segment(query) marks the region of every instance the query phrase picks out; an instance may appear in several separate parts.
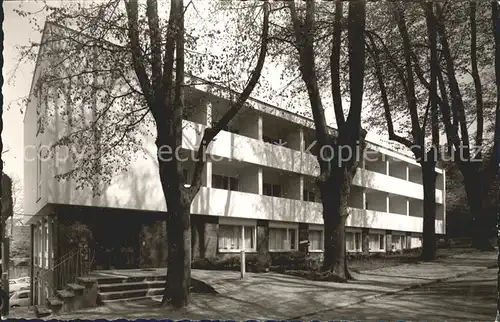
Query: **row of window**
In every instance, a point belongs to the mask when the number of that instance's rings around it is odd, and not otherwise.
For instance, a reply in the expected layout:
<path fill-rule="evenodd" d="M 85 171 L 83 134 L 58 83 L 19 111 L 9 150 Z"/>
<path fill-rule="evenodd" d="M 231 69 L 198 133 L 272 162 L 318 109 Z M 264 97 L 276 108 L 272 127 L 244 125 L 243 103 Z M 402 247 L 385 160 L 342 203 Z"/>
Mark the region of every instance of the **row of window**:
<path fill-rule="evenodd" d="M 249 225 L 235 225 L 219 224 L 218 246 L 220 251 L 236 251 L 244 249 L 248 251 L 256 251 L 256 227 Z M 269 227 L 269 251 L 289 251 L 298 250 L 298 228 L 280 227 Z M 308 238 L 310 251 L 322 251 L 324 247 L 323 243 L 324 233 L 322 229 L 310 229 Z M 386 238 L 385 234 L 377 233 L 370 233 L 368 236 L 369 251 L 386 251 Z M 352 232 L 346 232 L 346 247 L 347 251 L 356 252 L 362 251 L 362 241 L 361 232 Z M 402 235 L 392 235 L 391 250 L 401 250 L 410 246 L 406 244 L 406 236 Z M 411 237 L 411 244 L 415 247 L 420 247 L 419 243 L 420 237 Z"/>
<path fill-rule="evenodd" d="M 233 191 L 239 191 L 239 179 L 234 177 L 224 176 L 214 174 L 212 177 L 212 187 L 217 189 L 221 189 Z M 277 197 L 283 197 L 282 186 L 277 184 L 263 183 L 263 195 Z M 303 201 L 309 201 L 314 202 L 316 201 L 316 197 L 315 193 L 304 189 L 303 192 Z M 188 177 L 187 169 L 184 173 L 185 178 L 189 178 Z"/>
<path fill-rule="evenodd" d="M 46 221 L 43 225 L 39 225 L 34 231 L 34 244 L 33 242 L 34 265 L 40 267 L 49 268 L 49 251 L 48 253 L 49 247 L 49 225 Z M 53 254 L 50 255 L 53 256 Z"/>

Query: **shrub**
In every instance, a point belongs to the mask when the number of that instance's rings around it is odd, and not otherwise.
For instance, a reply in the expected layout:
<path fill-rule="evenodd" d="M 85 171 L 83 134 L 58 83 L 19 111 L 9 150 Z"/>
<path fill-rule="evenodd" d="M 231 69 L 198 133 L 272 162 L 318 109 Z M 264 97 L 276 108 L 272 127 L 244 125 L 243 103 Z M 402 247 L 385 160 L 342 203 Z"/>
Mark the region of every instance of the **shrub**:
<path fill-rule="evenodd" d="M 230 270 L 239 271 L 241 268 L 241 260 L 239 255 L 230 256 L 226 255 L 219 255 L 214 257 L 206 258 L 196 259 L 192 261 L 192 268 L 196 269 L 217 270 Z M 245 260 L 246 266 L 246 271 L 251 272 L 265 272 L 269 270 L 269 266 L 268 263 L 263 256 L 251 254 L 246 256 Z"/>

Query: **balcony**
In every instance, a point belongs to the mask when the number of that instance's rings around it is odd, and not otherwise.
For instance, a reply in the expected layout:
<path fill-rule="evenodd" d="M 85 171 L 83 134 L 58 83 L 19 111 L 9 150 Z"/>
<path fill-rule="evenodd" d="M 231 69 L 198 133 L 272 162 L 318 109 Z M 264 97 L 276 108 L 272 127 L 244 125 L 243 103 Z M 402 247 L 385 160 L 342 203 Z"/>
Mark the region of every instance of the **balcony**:
<path fill-rule="evenodd" d="M 389 193 L 408 197 L 416 199 L 423 200 L 423 186 L 417 183 L 382 174 L 374 171 L 358 168 L 355 176 L 353 179 L 353 185 L 364 187 Z M 443 191 L 436 189 L 436 203 L 441 204 L 443 203 Z"/>
<path fill-rule="evenodd" d="M 241 135 L 225 131 L 221 131 L 209 146 L 207 153 L 213 156 L 213 159 L 222 158 L 230 160 L 235 160 L 252 164 L 300 174 L 314 177 L 319 174 L 319 167 L 315 156 L 311 154 L 269 143 Z M 375 171 L 359 168 L 353 180 L 354 185 L 365 187 L 416 199 L 423 200 L 423 190 L 421 184 L 380 173 Z M 203 125 L 189 121 L 184 121 L 184 130 L 182 147 L 188 150 L 196 150 L 200 143 L 202 134 L 204 129 Z M 436 203 L 441 204 L 444 202 L 443 197 L 443 191 L 436 189 Z"/>
<path fill-rule="evenodd" d="M 316 159 L 313 155 L 248 137 L 241 135 L 225 131 L 221 131 L 207 149 L 207 153 L 216 158 L 223 158 L 240 161 L 290 172 L 316 176 L 319 172 L 319 168 Z M 183 121 L 183 138 L 182 147 L 189 150 L 196 150 L 201 142 L 201 136 L 204 129 L 203 125 L 188 121 Z"/>
<path fill-rule="evenodd" d="M 311 224 L 323 224 L 322 211 L 322 204 L 315 202 L 303 201 L 292 199 L 273 197 L 249 193 L 202 187 L 192 204 L 191 213 L 225 217 L 229 217 L 294 222 L 303 222 Z M 423 218 L 362 209 L 350 208 L 350 215 L 347 220 L 346 226 L 402 231 L 422 232 Z M 444 222 L 436 219 L 436 233 L 440 234 L 444 232 Z"/>

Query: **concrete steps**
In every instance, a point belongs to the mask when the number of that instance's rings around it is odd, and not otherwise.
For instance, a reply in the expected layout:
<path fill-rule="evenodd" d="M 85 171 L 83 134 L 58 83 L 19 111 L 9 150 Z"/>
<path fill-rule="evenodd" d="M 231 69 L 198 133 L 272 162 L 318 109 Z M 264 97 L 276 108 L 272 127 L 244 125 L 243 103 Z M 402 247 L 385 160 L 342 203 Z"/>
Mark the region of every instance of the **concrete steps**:
<path fill-rule="evenodd" d="M 97 281 L 99 302 L 104 303 L 102 304 L 113 302 L 145 299 L 164 294 L 163 293 L 166 277 L 165 275 L 145 274 L 140 274 L 136 276 L 94 276 Z"/>
<path fill-rule="evenodd" d="M 133 298 L 137 298 L 141 297 L 148 298 L 159 295 L 163 294 L 164 288 L 147 288 L 143 289 L 124 290 L 113 292 L 106 292 L 100 293 L 101 299 L 104 303 L 110 300 L 125 300 Z"/>
<path fill-rule="evenodd" d="M 98 295 L 97 288 L 97 281 L 95 278 L 77 278 L 76 283 L 68 283 L 65 288 L 56 291 L 54 296 L 47 298 L 46 305 L 44 306 L 35 306 L 35 312 L 38 318 L 45 317 L 52 314 L 56 314 L 62 312 L 68 312 L 85 308 L 97 306 L 97 299 Z"/>

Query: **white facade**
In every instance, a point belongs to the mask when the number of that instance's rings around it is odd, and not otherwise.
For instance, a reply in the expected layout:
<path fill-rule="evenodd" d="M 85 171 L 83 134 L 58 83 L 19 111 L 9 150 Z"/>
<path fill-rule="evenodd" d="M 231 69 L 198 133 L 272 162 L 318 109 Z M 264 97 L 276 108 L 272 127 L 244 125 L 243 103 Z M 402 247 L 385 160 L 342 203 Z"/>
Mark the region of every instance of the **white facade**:
<path fill-rule="evenodd" d="M 203 187 L 192 204 L 192 213 L 218 216 L 322 224 L 322 219 L 319 192 L 313 183 L 319 167 L 315 156 L 305 151 L 306 144 L 301 142 L 305 132 L 313 129 L 265 113 L 252 110 L 252 114 L 244 112 L 237 121 L 246 127 L 237 134 L 223 130 L 211 144 L 207 152 L 208 156 Z M 348 226 L 415 232 L 422 232 L 423 191 L 419 166 L 407 157 L 370 143 L 367 148 L 377 152 L 369 155 L 378 161 L 366 161 L 354 177 L 351 201 L 351 215 L 348 219 Z M 45 203 L 68 204 L 159 211 L 167 211 L 157 171 L 156 148 L 153 137 L 145 138 L 147 153 L 137 157 L 130 167 L 130 171 L 118 175 L 100 197 L 92 198 L 91 192 L 76 190 L 74 183 L 57 181 L 52 176 L 68 163 L 50 159 L 38 163 L 34 149 L 27 149 L 25 165 L 26 211 L 35 214 Z M 35 105 L 26 111 L 25 128 L 25 146 L 46 146 L 55 141 L 56 133 L 49 130 L 36 136 L 36 116 Z M 183 133 L 183 152 L 187 159 L 193 155 L 199 144 L 204 124 L 186 120 Z M 444 171 L 438 169 L 436 196 L 437 208 L 436 232 L 443 235 L 445 219 Z M 267 132 L 264 123 L 275 124 L 279 130 L 281 121 L 288 134 L 280 137 L 286 145 L 280 146 L 262 141 Z M 216 175 L 236 179 L 239 185 L 230 191 L 216 188 L 213 181 Z M 266 184 L 280 187 L 277 196 L 268 196 L 264 190 Z M 194 162 L 188 159 L 186 169 L 192 169 Z M 310 198 L 314 193 L 314 201 L 303 201 Z M 200 108 L 211 110 L 208 104 Z"/>
<path fill-rule="evenodd" d="M 207 150 L 208 160 L 204 174 L 203 186 L 193 202 L 191 210 L 194 214 L 223 217 L 227 220 L 246 219 L 253 223 L 258 219 L 271 220 L 270 227 L 282 224 L 286 226 L 272 234 L 285 234 L 289 249 L 297 246 L 297 232 L 292 233 L 285 227 L 297 227 L 297 223 L 309 223 L 312 230 L 322 231 L 322 209 L 319 192 L 314 183 L 314 178 L 320 172 L 315 155 L 305 151 L 314 139 L 313 121 L 252 99 L 231 123 L 231 131 L 220 132 Z M 37 133 L 37 105 L 33 100 L 27 108 L 24 121 L 25 155 L 24 208 L 27 214 L 36 214 L 47 204 L 63 204 L 119 208 L 154 211 L 167 211 L 159 179 L 154 136 L 143 137 L 144 152 L 138 152 L 127 171 L 117 174 L 99 197 L 92 197 L 91 189 L 77 190 L 74 181 L 59 181 L 54 179 L 54 175 L 71 169 L 72 161 L 52 158 L 40 161 L 38 150 L 44 146 L 49 146 L 67 132 L 67 124 L 61 124 L 58 113 L 51 119 L 42 133 Z M 375 248 L 377 241 L 381 246 L 385 241 L 378 240 L 378 231 L 392 230 L 394 235 L 409 233 L 421 233 L 423 224 L 423 191 L 420 167 L 413 159 L 372 143 L 368 143 L 369 157 L 377 161 L 363 162 L 354 179 L 350 202 L 350 215 L 347 222 L 352 239 L 352 251 L 357 249 L 357 229 L 368 228 L 372 230 L 370 242 Z M 188 155 L 196 150 L 201 138 L 203 128 L 209 124 L 212 118 L 217 119 L 228 107 L 228 101 L 204 92 L 202 88 L 190 88 L 186 94 L 186 100 L 198 105 L 199 109 L 184 121 L 182 153 Z M 436 234 L 445 234 L 445 171 L 436 168 L 437 175 L 436 205 Z M 195 163 L 189 159 L 185 164 L 189 173 Z M 286 142 L 284 146 L 268 143 L 272 140 Z M 43 64 L 39 62 L 34 76 L 35 80 Z M 406 239 L 397 243 L 407 244 Z"/>

